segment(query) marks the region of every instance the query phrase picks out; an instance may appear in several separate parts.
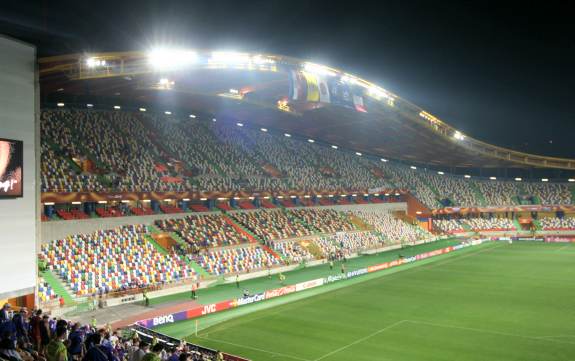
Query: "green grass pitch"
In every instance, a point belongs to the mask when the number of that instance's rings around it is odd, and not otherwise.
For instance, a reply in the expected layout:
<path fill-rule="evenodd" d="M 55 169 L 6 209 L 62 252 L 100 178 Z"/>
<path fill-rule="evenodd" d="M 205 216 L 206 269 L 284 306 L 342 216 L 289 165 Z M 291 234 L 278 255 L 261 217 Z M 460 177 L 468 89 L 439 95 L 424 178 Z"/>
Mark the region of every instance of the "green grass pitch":
<path fill-rule="evenodd" d="M 423 360 L 494 361 L 501 360 L 538 361 L 575 360 L 575 245 L 516 242 L 511 245 L 504 243 L 491 243 L 399 268 L 393 272 L 382 272 L 339 283 L 338 287 L 313 295 L 299 295 L 290 302 L 271 307 L 252 305 L 208 316 L 198 322 L 205 325 L 212 319 L 213 325 L 201 330 L 197 336 L 193 335 L 195 320 L 186 321 L 162 327 L 159 331 L 213 348 L 250 358 L 255 361 L 262 360 L 338 361 L 379 360 L 409 361 Z"/>

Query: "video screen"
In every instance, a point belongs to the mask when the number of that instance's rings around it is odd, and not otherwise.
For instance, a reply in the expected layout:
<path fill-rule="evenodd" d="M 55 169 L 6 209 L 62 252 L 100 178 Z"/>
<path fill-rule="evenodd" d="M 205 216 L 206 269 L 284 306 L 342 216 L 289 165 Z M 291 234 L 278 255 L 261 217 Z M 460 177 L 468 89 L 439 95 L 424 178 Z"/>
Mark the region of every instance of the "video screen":
<path fill-rule="evenodd" d="M 23 197 L 23 142 L 21 141 L 5 139 L 0 138 L 0 198 L 6 198 Z"/>

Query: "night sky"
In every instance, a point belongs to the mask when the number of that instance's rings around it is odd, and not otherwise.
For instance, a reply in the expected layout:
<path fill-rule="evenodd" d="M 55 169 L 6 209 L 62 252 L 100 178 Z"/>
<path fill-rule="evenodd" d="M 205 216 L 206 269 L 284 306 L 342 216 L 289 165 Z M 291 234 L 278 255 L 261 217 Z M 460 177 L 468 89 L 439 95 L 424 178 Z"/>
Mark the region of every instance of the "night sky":
<path fill-rule="evenodd" d="M 28 1 L 22 0 L 0 5 L 0 32 L 38 45 L 40 56 L 63 54 L 71 52 L 145 50 L 156 44 L 169 44 L 192 47 L 266 52 L 294 56 L 343 69 L 372 81 L 416 104 L 473 137 L 499 145 L 534 153 L 575 158 L 575 45 L 574 14 L 566 1 L 513 5 L 509 2 L 447 1 L 410 2 L 406 1 L 240 1 L 195 0 L 133 1 Z"/>

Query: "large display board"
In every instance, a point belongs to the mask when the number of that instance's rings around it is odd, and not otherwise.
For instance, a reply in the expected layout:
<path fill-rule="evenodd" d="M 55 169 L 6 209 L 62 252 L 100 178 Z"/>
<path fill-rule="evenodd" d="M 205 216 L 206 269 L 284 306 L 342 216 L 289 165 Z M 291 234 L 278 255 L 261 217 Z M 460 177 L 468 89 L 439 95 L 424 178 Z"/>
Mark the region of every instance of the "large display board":
<path fill-rule="evenodd" d="M 0 200 L 0 300 L 34 293 L 36 282 L 36 245 L 38 221 L 37 210 L 39 199 L 39 186 L 37 182 L 37 158 L 36 154 L 38 138 L 37 106 L 36 94 L 37 88 L 36 65 L 36 52 L 34 47 L 16 40 L 0 36 L 0 121 L 0 173 L 2 173 L 0 180 L 1 189 Z"/>
<path fill-rule="evenodd" d="M 23 142 L 21 141 L 0 138 L 0 199 L 4 198 L 19 197 L 23 196 L 22 188 L 23 174 Z"/>

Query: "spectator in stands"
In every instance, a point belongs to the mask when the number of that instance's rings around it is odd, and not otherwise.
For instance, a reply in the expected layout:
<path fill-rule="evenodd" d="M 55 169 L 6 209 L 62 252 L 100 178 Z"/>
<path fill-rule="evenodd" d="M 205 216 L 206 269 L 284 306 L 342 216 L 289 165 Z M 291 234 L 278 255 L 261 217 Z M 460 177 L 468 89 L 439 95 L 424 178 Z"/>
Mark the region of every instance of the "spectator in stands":
<path fill-rule="evenodd" d="M 66 327 L 58 327 L 55 332 L 54 338 L 48 343 L 46 347 L 45 354 L 47 361 L 68 361 L 68 354 L 67 349 L 64 343 L 68 336 Z"/>

